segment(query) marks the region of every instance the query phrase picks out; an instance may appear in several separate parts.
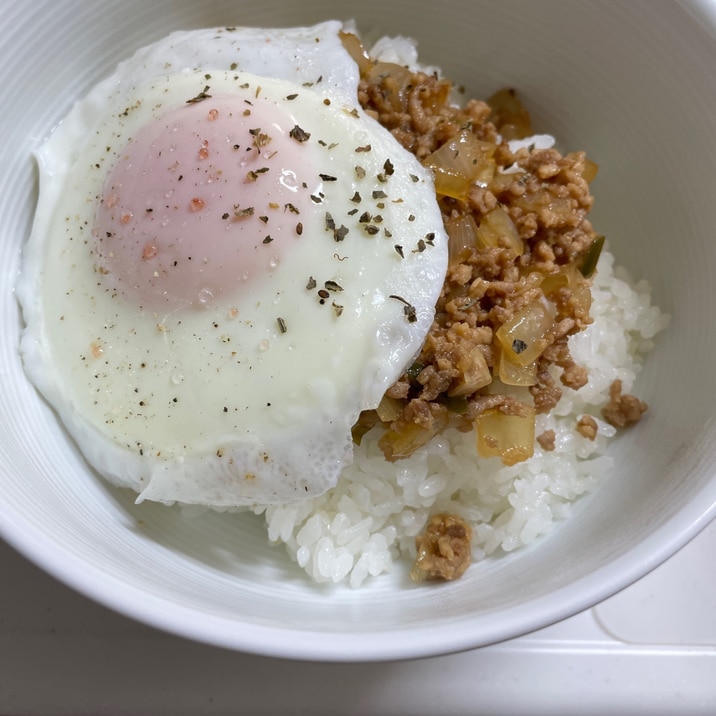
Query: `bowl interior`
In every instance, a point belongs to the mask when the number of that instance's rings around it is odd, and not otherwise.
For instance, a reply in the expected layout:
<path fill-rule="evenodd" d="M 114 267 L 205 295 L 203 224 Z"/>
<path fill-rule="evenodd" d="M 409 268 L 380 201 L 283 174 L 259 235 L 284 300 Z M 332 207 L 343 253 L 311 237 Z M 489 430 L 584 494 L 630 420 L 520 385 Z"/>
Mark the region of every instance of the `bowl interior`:
<path fill-rule="evenodd" d="M 512 637 L 575 613 L 627 585 L 674 552 L 708 522 L 716 508 L 712 362 L 716 333 L 709 309 L 716 304 L 716 243 L 710 239 L 716 219 L 714 168 L 716 164 L 716 95 L 709 91 L 716 62 L 716 42 L 708 5 L 697 3 L 608 2 L 444 0 L 437 13 L 433 2 L 367 0 L 361 4 L 323 0 L 105 2 L 88 5 L 78 0 L 21 5 L 2 0 L 6 42 L 0 73 L 8 102 L 3 107 L 0 188 L 1 345 L 0 534 L 53 574 L 103 603 L 161 628 L 219 645 L 278 656 L 346 660 L 411 657 L 465 649 Z M 506 85 L 518 88 L 539 129 L 555 134 L 564 149 L 585 149 L 600 166 L 593 219 L 623 266 L 652 284 L 656 303 L 673 317 L 638 380 L 638 391 L 651 405 L 647 419 L 615 441 L 616 472 L 601 490 L 578 505 L 575 516 L 528 550 L 481 563 L 456 584 L 416 589 L 401 568 L 360 590 L 310 585 L 281 549 L 267 545 L 260 518 L 217 513 L 191 518 L 176 510 L 149 504 L 134 506 L 132 495 L 110 488 L 90 472 L 55 417 L 24 377 L 17 350 L 21 318 L 13 293 L 21 246 L 29 231 L 36 193 L 36 178 L 30 154 L 82 94 L 132 51 L 174 30 L 217 25 L 305 25 L 334 17 L 355 20 L 364 34 L 403 34 L 418 39 L 422 62 L 436 64 L 478 98 Z"/>

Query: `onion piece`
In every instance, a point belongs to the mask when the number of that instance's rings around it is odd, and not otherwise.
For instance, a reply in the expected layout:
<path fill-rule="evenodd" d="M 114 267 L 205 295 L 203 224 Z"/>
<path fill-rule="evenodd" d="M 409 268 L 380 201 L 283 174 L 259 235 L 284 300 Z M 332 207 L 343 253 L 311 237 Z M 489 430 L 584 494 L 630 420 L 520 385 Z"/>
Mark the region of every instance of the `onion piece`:
<path fill-rule="evenodd" d="M 389 397 L 384 395 L 376 409 L 376 412 L 382 423 L 391 423 L 402 415 L 404 405 L 403 401 Z"/>
<path fill-rule="evenodd" d="M 358 66 L 361 77 L 364 77 L 372 63 L 364 46 L 360 40 L 355 34 L 348 32 L 340 31 L 339 36 L 344 48 L 355 62 Z"/>
<path fill-rule="evenodd" d="M 456 366 L 463 374 L 448 392 L 448 396 L 453 397 L 465 397 L 488 385 L 492 382 L 492 375 L 482 351 L 479 346 L 475 346 L 469 353 L 458 360 Z"/>
<path fill-rule="evenodd" d="M 409 69 L 394 63 L 378 62 L 369 65 L 366 72 L 366 78 L 379 84 L 384 97 L 390 102 L 391 107 L 394 111 L 403 113 L 407 111 L 408 102 L 407 89 L 412 86 L 412 74 Z"/>
<path fill-rule="evenodd" d="M 535 300 L 516 313 L 497 330 L 495 334 L 501 345 L 503 359 L 520 366 L 525 366 L 535 361 L 550 343 L 549 333 L 554 323 L 553 315 L 542 300 Z"/>
<path fill-rule="evenodd" d="M 476 222 L 471 214 L 465 214 L 457 217 L 452 217 L 445 222 L 445 227 L 448 237 L 449 264 L 454 265 L 460 263 L 466 259 L 469 254 L 469 250 L 475 248 L 477 244 L 477 236 L 478 228 Z"/>
<path fill-rule="evenodd" d="M 545 276 L 540 285 L 544 295 L 548 297 L 559 290 L 568 286 L 569 280 L 564 272 L 560 271 L 561 272 L 552 273 Z"/>
<path fill-rule="evenodd" d="M 568 286 L 572 293 L 572 300 L 575 306 L 574 314 L 577 315 L 581 312 L 585 317 L 589 315 L 592 299 L 589 279 L 585 278 L 575 264 L 567 264 L 562 269 L 567 278 Z"/>
<path fill-rule="evenodd" d="M 504 140 L 528 138 L 534 134 L 529 113 L 518 98 L 514 89 L 508 88 L 499 90 L 486 101 L 492 110 L 489 120 L 494 123 Z"/>
<path fill-rule="evenodd" d="M 591 183 L 597 176 L 599 167 L 597 163 L 585 157 L 585 166 L 582 172 L 582 177 L 587 183 Z"/>
<path fill-rule="evenodd" d="M 436 434 L 444 429 L 448 422 L 447 417 L 434 420 L 431 428 L 425 428 L 413 423 L 406 424 L 398 432 L 392 429 L 385 430 L 378 443 L 387 461 L 392 462 L 409 456 L 429 442 Z"/>
<path fill-rule="evenodd" d="M 512 465 L 530 458 L 534 451 L 535 429 L 535 407 L 524 404 L 523 415 L 508 415 L 495 408 L 486 411 L 478 416 L 475 421 L 477 450 L 480 457 L 486 458 L 493 457 L 499 457 L 505 465 Z"/>
<path fill-rule="evenodd" d="M 517 386 L 531 386 L 537 384 L 537 362 L 536 360 L 526 365 L 519 365 L 504 359 L 504 354 L 498 341 L 494 343 L 493 350 L 495 357 L 496 372 L 501 382 L 506 385 Z"/>
<path fill-rule="evenodd" d="M 500 246 L 500 239 L 506 240 L 518 257 L 524 253 L 524 244 L 512 219 L 503 207 L 499 206 L 483 216 L 477 230 L 477 247 L 480 248 Z"/>
<path fill-rule="evenodd" d="M 487 186 L 496 171 L 493 157 L 495 145 L 479 140 L 468 130 L 462 131 L 423 160 L 423 164 L 435 173 L 435 186 L 437 194 L 462 200 L 466 199 L 472 185 L 477 182 Z"/>

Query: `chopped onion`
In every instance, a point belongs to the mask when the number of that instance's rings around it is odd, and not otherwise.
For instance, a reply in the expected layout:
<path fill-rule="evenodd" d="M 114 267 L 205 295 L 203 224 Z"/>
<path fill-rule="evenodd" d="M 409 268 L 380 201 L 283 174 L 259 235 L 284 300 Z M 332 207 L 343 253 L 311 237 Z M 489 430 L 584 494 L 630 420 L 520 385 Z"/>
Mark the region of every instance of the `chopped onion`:
<path fill-rule="evenodd" d="M 572 217 L 573 211 L 572 200 L 566 197 L 554 197 L 548 204 L 548 210 L 562 221 L 567 221 Z"/>
<path fill-rule="evenodd" d="M 482 216 L 477 232 L 477 248 L 497 247 L 502 239 L 508 241 L 510 247 L 515 251 L 516 255 L 521 256 L 524 252 L 524 244 L 512 219 L 503 207 L 499 206 Z"/>
<path fill-rule="evenodd" d="M 514 89 L 507 88 L 498 91 L 489 98 L 487 102 L 492 110 L 490 119 L 497 127 L 502 137 L 506 140 L 527 138 L 534 134 L 529 114 L 518 98 Z"/>
<path fill-rule="evenodd" d="M 582 269 L 577 267 L 573 264 L 566 264 L 556 273 L 548 274 L 543 280 L 540 286 L 544 295 L 548 298 L 561 289 L 566 288 L 572 292 L 572 300 L 576 308 L 576 313 L 581 312 L 586 318 L 590 309 L 592 299 L 589 280 L 581 274 Z"/>
<path fill-rule="evenodd" d="M 598 164 L 587 158 L 585 158 L 585 167 L 582 173 L 583 178 L 586 182 L 591 183 L 596 177 L 598 173 Z"/>
<path fill-rule="evenodd" d="M 360 40 L 355 34 L 348 32 L 340 31 L 339 36 L 344 48 L 355 62 L 358 66 L 360 75 L 364 76 L 372 63 L 365 48 Z"/>
<path fill-rule="evenodd" d="M 451 218 L 445 222 L 445 228 L 449 238 L 448 245 L 450 266 L 459 263 L 465 260 L 468 250 L 476 247 L 477 241 L 477 234 L 478 228 L 476 222 L 471 214 L 465 214 L 460 216 Z"/>
<path fill-rule="evenodd" d="M 567 264 L 562 269 L 567 277 L 568 283 L 568 287 L 571 289 L 575 306 L 575 314 L 581 312 L 586 316 L 588 316 L 592 301 L 592 296 L 590 288 L 590 281 L 582 275 L 581 271 L 573 264 Z"/>
<path fill-rule="evenodd" d="M 484 458 L 499 457 L 505 465 L 512 465 L 525 460 L 532 456 L 534 451 L 535 429 L 535 408 L 525 404 L 523 415 L 508 415 L 497 409 L 489 409 L 475 419 L 477 450 L 479 455 Z"/>
<path fill-rule="evenodd" d="M 449 397 L 465 397 L 488 385 L 492 382 L 492 376 L 483 353 L 479 346 L 475 346 L 468 354 L 457 361 L 457 367 L 462 373 L 462 375 L 448 392 Z"/>
<path fill-rule="evenodd" d="M 386 459 L 391 462 L 407 457 L 428 443 L 434 435 L 443 430 L 447 423 L 447 418 L 440 420 L 435 420 L 431 428 L 425 428 L 413 423 L 408 423 L 398 432 L 391 429 L 385 431 L 378 443 Z"/>
<path fill-rule="evenodd" d="M 495 337 L 499 340 L 503 359 L 520 366 L 525 366 L 535 361 L 550 343 L 549 332 L 555 322 L 552 313 L 542 300 L 535 300 L 516 313 L 497 330 Z"/>
<path fill-rule="evenodd" d="M 544 192 L 534 194 L 527 194 L 517 197 L 513 200 L 512 204 L 524 212 L 531 213 L 539 213 L 546 210 L 554 215 L 553 222 L 568 222 L 572 216 L 573 212 L 572 200 L 567 197 L 557 197 L 551 196 Z M 550 220 L 546 217 L 545 221 Z"/>
<path fill-rule="evenodd" d="M 379 81 L 384 96 L 390 103 L 393 110 L 397 112 L 406 112 L 408 101 L 406 89 L 412 85 L 412 74 L 408 68 L 394 63 L 379 62 L 370 64 L 366 72 L 366 76 L 369 81 L 374 80 Z"/>
<path fill-rule="evenodd" d="M 519 365 L 504 359 L 504 353 L 501 348 L 499 342 L 495 342 L 494 348 L 496 371 L 500 380 L 503 384 L 514 386 L 531 386 L 537 384 L 537 361 L 524 365 Z"/>
<path fill-rule="evenodd" d="M 493 156 L 496 145 L 478 140 L 469 130 L 464 130 L 427 157 L 423 164 L 433 170 L 435 177 L 435 186 L 437 194 L 462 200 L 466 199 L 472 185 L 477 182 L 485 185 L 491 181 L 495 171 Z"/>
<path fill-rule="evenodd" d="M 508 191 L 515 182 L 519 182 L 526 177 L 526 173 L 514 164 L 509 167 L 504 168 L 500 171 L 496 171 L 489 185 L 489 189 L 493 194 L 498 195 Z"/>
<path fill-rule="evenodd" d="M 562 288 L 568 286 L 569 280 L 565 273 L 560 271 L 561 272 L 552 273 L 545 276 L 540 286 L 545 296 L 549 296 Z"/>
<path fill-rule="evenodd" d="M 390 423 L 400 417 L 403 411 L 403 402 L 399 400 L 384 395 L 376 409 L 377 415 L 383 423 Z"/>

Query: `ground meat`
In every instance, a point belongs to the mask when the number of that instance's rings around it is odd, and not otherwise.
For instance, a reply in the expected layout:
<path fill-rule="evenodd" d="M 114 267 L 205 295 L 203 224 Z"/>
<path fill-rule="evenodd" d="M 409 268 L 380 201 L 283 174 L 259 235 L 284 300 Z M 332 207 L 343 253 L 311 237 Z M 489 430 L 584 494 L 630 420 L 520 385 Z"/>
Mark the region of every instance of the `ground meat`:
<path fill-rule="evenodd" d="M 537 381 L 534 385 L 530 387 L 530 392 L 533 398 L 535 409 L 537 413 L 549 413 L 557 404 L 561 398 L 562 394 L 561 388 L 555 384 L 554 379 L 549 369 L 550 363 L 542 358 L 538 360 Z"/>
<path fill-rule="evenodd" d="M 547 429 L 536 438 L 537 442 L 539 443 L 543 450 L 548 451 L 553 451 L 555 448 L 555 432 L 551 429 Z"/>
<path fill-rule="evenodd" d="M 570 360 L 568 364 L 563 367 L 563 371 L 560 380 L 566 386 L 576 390 L 584 386 L 588 381 L 588 374 L 586 369 L 582 366 L 577 365 L 574 361 Z"/>
<path fill-rule="evenodd" d="M 474 181 L 464 196 L 437 196 L 448 234 L 457 222 L 472 221 L 478 232 L 475 243 L 454 248 L 433 323 L 422 350 L 411 367 L 386 394 L 403 404 L 403 416 L 385 426 L 390 434 L 382 443 L 387 457 L 395 460 L 394 444 L 419 446 L 427 433 L 434 430 L 438 405 L 440 422 L 462 428 L 490 406 L 520 414 L 516 398 L 504 399 L 492 379 L 500 374 L 499 360 L 504 360 L 497 330 L 521 311 L 539 303 L 551 306 L 555 321 L 541 340 L 545 350 L 537 360 L 527 399 L 539 413 L 547 413 L 558 403 L 563 390 L 554 382 L 558 374 L 562 384 L 576 390 L 587 382 L 586 370 L 576 364 L 569 353 L 568 337 L 590 324 L 590 281 L 579 268 L 596 245 L 602 246 L 587 217 L 593 202 L 588 182 L 596 169 L 581 151 L 563 155 L 556 150 L 526 147 L 512 153 L 506 140 L 533 135 L 530 118 L 512 90 L 501 91 L 485 102 L 471 99 L 460 108 L 451 103 L 452 87 L 447 80 L 388 63 L 377 63 L 364 67 L 358 93 L 361 105 L 422 161 L 461 133 L 470 132 L 487 149 L 479 183 Z M 408 431 L 409 435 L 398 441 L 399 432 Z"/>
<path fill-rule="evenodd" d="M 605 420 L 615 427 L 622 428 L 637 422 L 641 419 L 642 414 L 647 410 L 648 405 L 636 397 L 628 394 L 622 395 L 622 384 L 621 380 L 615 380 L 611 385 L 609 390 L 610 400 L 602 410 L 602 414 Z"/>
<path fill-rule="evenodd" d="M 410 574 L 412 580 L 419 583 L 431 579 L 455 580 L 462 576 L 471 562 L 471 529 L 468 523 L 458 516 L 445 514 L 436 514 L 429 519 L 424 533 L 416 538 L 417 556 Z"/>
<path fill-rule="evenodd" d="M 598 427 L 597 423 L 593 417 L 589 415 L 582 415 L 577 422 L 576 430 L 583 436 L 593 441 L 597 437 Z"/>

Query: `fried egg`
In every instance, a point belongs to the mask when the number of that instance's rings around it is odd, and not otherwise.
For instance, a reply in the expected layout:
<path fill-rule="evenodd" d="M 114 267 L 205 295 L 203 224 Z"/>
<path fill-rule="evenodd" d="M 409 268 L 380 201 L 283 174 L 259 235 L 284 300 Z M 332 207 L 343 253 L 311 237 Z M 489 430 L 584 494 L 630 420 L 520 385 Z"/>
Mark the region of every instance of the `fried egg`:
<path fill-rule="evenodd" d="M 352 457 L 351 428 L 361 411 L 374 407 L 420 349 L 431 323 L 447 265 L 447 243 L 430 173 L 357 104 L 358 68 L 341 45 L 341 23 L 329 22 L 314 27 L 283 30 L 226 28 L 177 33 L 139 52 L 81 100 L 36 154 L 40 172 L 40 198 L 17 289 L 27 325 L 20 345 L 28 375 L 55 410 L 91 465 L 114 484 L 136 490 L 139 500 L 227 506 L 285 502 L 320 494 L 334 485 Z"/>

